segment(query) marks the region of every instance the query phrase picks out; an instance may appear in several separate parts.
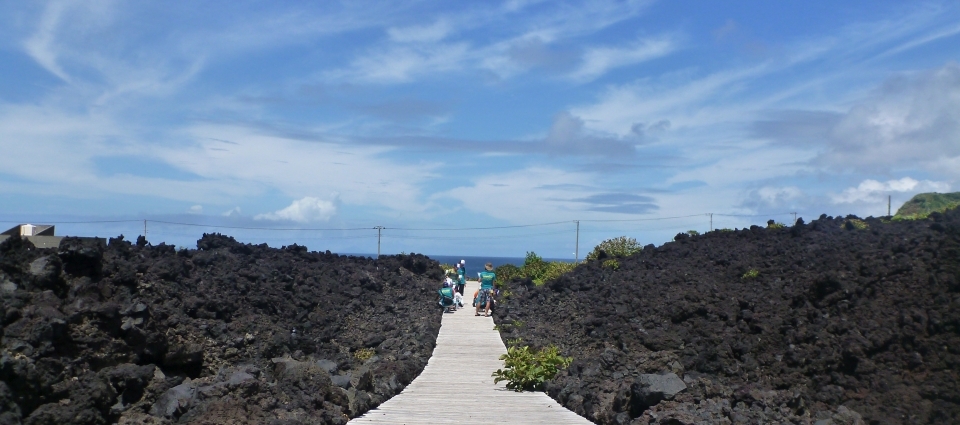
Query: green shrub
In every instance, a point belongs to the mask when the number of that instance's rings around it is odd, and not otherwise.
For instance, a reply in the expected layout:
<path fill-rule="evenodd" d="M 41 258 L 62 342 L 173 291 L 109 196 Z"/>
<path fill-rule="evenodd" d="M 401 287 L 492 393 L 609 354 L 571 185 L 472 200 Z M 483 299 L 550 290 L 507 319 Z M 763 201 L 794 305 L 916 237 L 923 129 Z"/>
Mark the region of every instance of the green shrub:
<path fill-rule="evenodd" d="M 775 221 L 771 219 L 772 220 L 768 220 L 767 224 L 767 228 L 770 229 L 778 229 L 786 227 L 786 225 L 782 223 L 775 222 Z"/>
<path fill-rule="evenodd" d="M 509 331 L 522 328 L 524 325 L 523 321 L 516 320 L 511 322 L 503 322 L 499 325 L 494 325 L 494 330 L 498 330 Z"/>
<path fill-rule="evenodd" d="M 696 230 L 688 230 L 686 233 L 691 236 L 698 236 L 700 233 Z"/>
<path fill-rule="evenodd" d="M 863 230 L 868 228 L 870 226 L 862 220 L 856 219 L 846 219 L 841 226 L 848 230 Z"/>
<path fill-rule="evenodd" d="M 577 264 L 570 262 L 553 261 L 555 262 L 548 262 L 547 266 L 543 272 L 539 277 L 532 279 L 536 286 L 543 285 L 544 283 L 558 278 L 562 275 L 574 269 Z"/>
<path fill-rule="evenodd" d="M 361 348 L 354 351 L 354 356 L 357 360 L 361 361 L 365 361 L 373 357 L 375 350 L 371 348 Z"/>
<path fill-rule="evenodd" d="M 496 274 L 495 285 L 499 288 L 505 287 L 506 283 L 515 278 L 523 278 L 522 269 L 512 264 L 503 264 L 494 269 L 494 273 Z"/>
<path fill-rule="evenodd" d="M 754 279 L 758 277 L 760 272 L 756 269 L 751 269 L 747 271 L 747 272 L 743 274 L 741 278 L 744 280 Z"/>
<path fill-rule="evenodd" d="M 615 259 L 608 259 L 603 262 L 602 265 L 603 268 L 609 268 L 614 270 L 618 270 L 620 266 L 619 262 Z"/>
<path fill-rule="evenodd" d="M 549 262 L 544 260 L 534 252 L 527 252 L 522 270 L 525 277 L 529 278 L 536 283 L 538 280 L 542 282 L 543 277 L 546 273 L 549 267 Z"/>
<path fill-rule="evenodd" d="M 556 346 L 550 346 L 538 351 L 532 350 L 527 346 L 519 346 L 518 340 L 507 349 L 507 354 L 501 355 L 499 359 L 504 361 L 504 368 L 496 370 L 492 375 L 495 383 L 507 381 L 506 387 L 517 392 L 528 390 L 542 390 L 544 382 L 555 377 L 558 371 L 568 367 L 572 361 L 572 357 L 561 357 Z"/>
<path fill-rule="evenodd" d="M 534 252 L 528 252 L 523 266 L 519 267 L 507 264 L 498 267 L 493 271 L 497 274 L 496 285 L 501 288 L 505 287 L 506 283 L 514 279 L 525 278 L 532 280 L 538 286 L 543 284 L 548 281 L 555 279 L 575 268 L 576 263 L 558 261 L 552 262 L 546 261 Z"/>
<path fill-rule="evenodd" d="M 629 238 L 626 236 L 621 236 L 616 238 L 604 240 L 593 249 L 585 258 L 586 261 L 597 259 L 602 251 L 607 255 L 613 257 L 626 257 L 641 251 L 643 247 L 633 238 Z"/>
<path fill-rule="evenodd" d="M 457 275 L 455 266 L 443 263 L 439 265 L 444 272 L 444 276 L 447 277 L 456 277 Z"/>

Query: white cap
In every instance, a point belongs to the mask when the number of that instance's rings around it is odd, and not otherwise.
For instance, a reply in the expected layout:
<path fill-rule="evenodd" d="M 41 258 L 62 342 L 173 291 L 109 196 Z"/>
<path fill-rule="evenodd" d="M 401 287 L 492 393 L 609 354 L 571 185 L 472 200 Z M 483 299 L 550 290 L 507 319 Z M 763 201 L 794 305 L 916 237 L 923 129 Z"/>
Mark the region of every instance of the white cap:
<path fill-rule="evenodd" d="M 465 264 L 465 260 L 463 258 L 460 262 L 461 264 Z"/>

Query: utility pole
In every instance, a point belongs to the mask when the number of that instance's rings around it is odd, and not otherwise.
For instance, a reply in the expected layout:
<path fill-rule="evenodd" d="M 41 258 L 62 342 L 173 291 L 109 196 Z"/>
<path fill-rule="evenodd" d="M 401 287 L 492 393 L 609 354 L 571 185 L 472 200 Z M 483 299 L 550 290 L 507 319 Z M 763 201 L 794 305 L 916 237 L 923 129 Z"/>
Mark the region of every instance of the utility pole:
<path fill-rule="evenodd" d="M 710 231 L 713 231 L 713 213 L 708 213 L 710 222 Z"/>
<path fill-rule="evenodd" d="M 579 225 L 580 221 L 578 220 L 573 220 L 576 224 L 576 237 L 575 258 L 575 263 L 579 263 Z"/>
<path fill-rule="evenodd" d="M 378 245 L 377 254 L 377 258 L 378 260 L 380 255 L 381 249 L 381 231 L 385 228 L 382 226 L 375 226 L 374 229 L 378 230 Z"/>
<path fill-rule="evenodd" d="M 143 233 L 145 239 L 147 236 L 147 221 L 148 220 L 144 219 L 144 231 Z"/>
<path fill-rule="evenodd" d="M 796 212 L 792 212 L 793 218 L 793 224 L 795 227 L 797 220 L 797 214 Z"/>
<path fill-rule="evenodd" d="M 888 195 L 888 211 L 887 215 L 888 217 L 891 216 L 891 195 Z"/>

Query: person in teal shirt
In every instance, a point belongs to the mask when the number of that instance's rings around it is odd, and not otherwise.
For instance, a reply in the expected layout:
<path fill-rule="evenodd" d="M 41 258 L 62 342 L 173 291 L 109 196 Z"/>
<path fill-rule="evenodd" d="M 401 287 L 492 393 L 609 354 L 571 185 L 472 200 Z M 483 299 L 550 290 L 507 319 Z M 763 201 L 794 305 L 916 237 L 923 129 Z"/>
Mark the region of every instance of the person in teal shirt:
<path fill-rule="evenodd" d="M 459 264 L 457 264 L 458 283 L 455 287 L 456 291 L 462 294 L 464 293 L 465 283 L 465 260 L 461 260 Z"/>
<path fill-rule="evenodd" d="M 439 290 L 441 298 L 439 302 L 440 306 L 444 309 L 445 312 L 450 311 L 456 311 L 455 297 L 453 289 L 449 283 L 445 282 L 442 289 Z M 449 278 L 446 279 L 449 281 Z"/>
<path fill-rule="evenodd" d="M 480 316 L 480 310 L 482 306 L 485 306 L 485 312 L 484 316 L 487 317 L 490 315 L 490 309 L 493 298 L 494 282 L 496 275 L 493 271 L 492 263 L 485 263 L 485 271 L 479 273 L 480 287 L 476 304 L 476 316 Z"/>

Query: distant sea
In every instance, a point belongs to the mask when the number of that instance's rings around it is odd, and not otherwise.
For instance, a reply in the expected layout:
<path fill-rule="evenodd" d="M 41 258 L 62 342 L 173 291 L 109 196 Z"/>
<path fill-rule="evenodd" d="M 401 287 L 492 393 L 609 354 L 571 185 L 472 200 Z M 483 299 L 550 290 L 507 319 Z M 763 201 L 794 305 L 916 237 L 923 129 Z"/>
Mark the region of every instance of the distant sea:
<path fill-rule="evenodd" d="M 442 264 L 453 265 L 461 260 L 465 260 L 466 275 L 475 279 L 478 273 L 483 270 L 485 263 L 490 262 L 494 268 L 506 264 L 511 264 L 519 267 L 524 264 L 525 257 L 490 257 L 468 256 L 433 255 L 423 254 L 436 261 Z M 545 258 L 546 261 L 557 261 L 572 262 L 574 259 L 561 259 Z M 373 258 L 376 254 L 345 254 L 348 255 L 365 256 Z"/>

